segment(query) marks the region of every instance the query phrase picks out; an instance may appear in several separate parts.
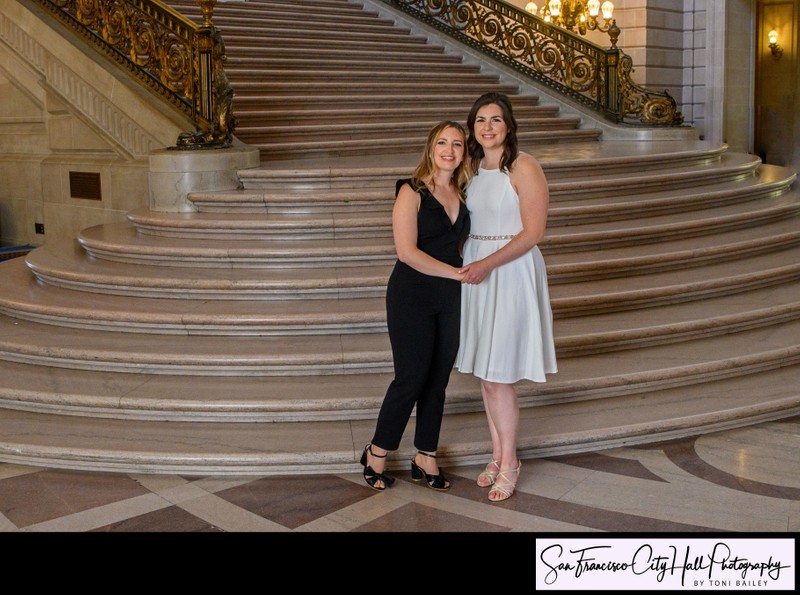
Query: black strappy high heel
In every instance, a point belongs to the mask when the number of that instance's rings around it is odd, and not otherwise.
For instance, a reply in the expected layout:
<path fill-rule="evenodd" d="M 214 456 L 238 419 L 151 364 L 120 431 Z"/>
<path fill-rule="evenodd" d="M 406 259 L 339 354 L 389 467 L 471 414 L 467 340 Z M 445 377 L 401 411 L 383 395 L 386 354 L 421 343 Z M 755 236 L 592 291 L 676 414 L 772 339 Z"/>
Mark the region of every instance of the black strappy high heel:
<path fill-rule="evenodd" d="M 439 466 L 437 475 L 432 475 L 427 473 L 415 463 L 415 456 L 411 461 L 411 475 L 413 481 L 418 482 L 424 479 L 429 488 L 439 491 L 445 491 L 450 488 L 450 484 L 446 479 L 442 470 Z M 435 459 L 437 455 L 432 455 L 418 450 L 418 454 L 420 454 Z"/>
<path fill-rule="evenodd" d="M 360 463 L 364 468 L 363 474 L 366 482 L 370 487 L 381 492 L 387 487 L 391 487 L 396 479 L 383 473 L 379 473 L 373 470 L 371 466 L 368 465 L 367 453 L 378 458 L 384 458 L 388 455 L 377 455 L 372 450 L 371 444 L 367 444 L 365 447 L 361 457 Z M 383 487 L 376 486 L 378 481 L 383 481 Z"/>

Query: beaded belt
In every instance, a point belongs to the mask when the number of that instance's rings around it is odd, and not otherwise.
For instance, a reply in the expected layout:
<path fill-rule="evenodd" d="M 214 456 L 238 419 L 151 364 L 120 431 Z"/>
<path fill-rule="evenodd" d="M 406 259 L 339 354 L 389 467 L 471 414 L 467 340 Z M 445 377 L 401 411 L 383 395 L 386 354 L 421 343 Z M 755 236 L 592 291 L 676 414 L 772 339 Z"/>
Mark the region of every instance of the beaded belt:
<path fill-rule="evenodd" d="M 513 239 L 516 235 L 509 235 L 489 236 L 469 234 L 469 238 L 479 240 L 487 240 L 491 241 L 500 240 L 508 240 Z"/>

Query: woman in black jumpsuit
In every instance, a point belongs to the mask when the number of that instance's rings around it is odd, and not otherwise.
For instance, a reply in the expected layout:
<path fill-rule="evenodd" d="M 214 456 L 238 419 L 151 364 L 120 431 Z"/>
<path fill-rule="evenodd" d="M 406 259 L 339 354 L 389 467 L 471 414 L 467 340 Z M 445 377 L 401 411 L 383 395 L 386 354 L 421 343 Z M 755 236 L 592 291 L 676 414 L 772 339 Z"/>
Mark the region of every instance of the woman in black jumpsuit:
<path fill-rule="evenodd" d="M 469 231 L 469 216 L 463 199 L 468 177 L 463 163 L 466 137 L 463 127 L 455 122 L 446 121 L 439 124 L 430 131 L 423 156 L 412 177 L 397 182 L 395 204 L 392 217 L 394 238 L 398 259 L 388 282 L 386 302 L 388 331 L 392 348 L 395 375 L 387 390 L 378 418 L 373 439 L 365 448 L 361 458 L 366 482 L 375 489 L 382 490 L 391 485 L 395 479 L 384 473 L 386 453 L 397 449 L 412 412 L 416 404 L 416 423 L 414 445 L 419 451 L 411 461 L 412 480 L 425 480 L 427 485 L 435 490 L 446 490 L 450 485 L 435 460 L 444 408 L 445 392 L 458 350 L 462 270 L 460 248 Z"/>

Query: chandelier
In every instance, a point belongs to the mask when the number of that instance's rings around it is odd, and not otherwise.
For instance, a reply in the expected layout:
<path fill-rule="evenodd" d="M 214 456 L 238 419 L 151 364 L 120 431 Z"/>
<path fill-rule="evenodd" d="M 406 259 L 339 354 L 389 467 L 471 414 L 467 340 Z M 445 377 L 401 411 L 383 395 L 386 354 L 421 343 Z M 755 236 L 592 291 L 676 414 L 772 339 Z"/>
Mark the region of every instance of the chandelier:
<path fill-rule="evenodd" d="M 526 12 L 541 17 L 544 21 L 585 36 L 588 30 L 595 31 L 608 32 L 613 45 L 616 44 L 620 31 L 616 24 L 616 20 L 612 18 L 614 9 L 613 3 L 607 0 L 601 4 L 600 0 L 549 0 L 540 9 L 535 2 L 529 2 L 525 8 Z M 603 21 L 601 25 L 598 18 L 601 13 Z"/>

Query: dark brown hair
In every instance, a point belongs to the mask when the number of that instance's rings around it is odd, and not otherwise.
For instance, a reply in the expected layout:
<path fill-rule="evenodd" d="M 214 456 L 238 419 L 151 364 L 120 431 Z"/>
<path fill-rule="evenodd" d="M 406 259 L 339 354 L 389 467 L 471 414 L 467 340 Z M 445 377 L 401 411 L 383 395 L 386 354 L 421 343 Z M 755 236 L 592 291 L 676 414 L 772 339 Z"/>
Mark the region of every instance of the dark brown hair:
<path fill-rule="evenodd" d="M 484 106 L 494 104 L 501 108 L 503 119 L 507 127 L 507 134 L 504 144 L 504 151 L 500 161 L 500 170 L 507 170 L 515 161 L 519 154 L 517 134 L 517 124 L 510 101 L 506 95 L 498 92 L 489 92 L 482 95 L 474 102 L 467 119 L 467 126 L 469 130 L 469 135 L 467 139 L 467 152 L 469 156 L 471 173 L 477 172 L 480 162 L 484 155 L 484 150 L 475 136 L 474 127 L 478 111 Z"/>

